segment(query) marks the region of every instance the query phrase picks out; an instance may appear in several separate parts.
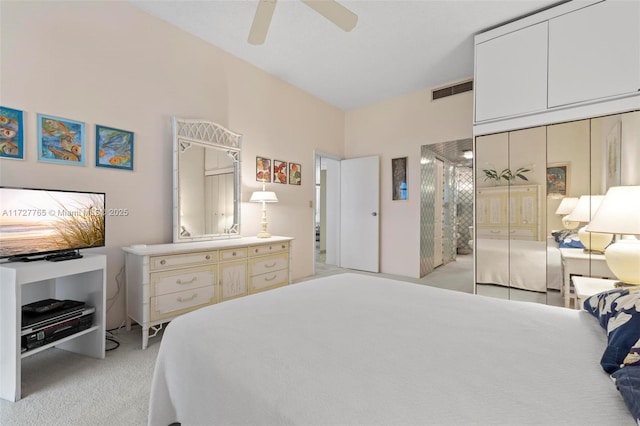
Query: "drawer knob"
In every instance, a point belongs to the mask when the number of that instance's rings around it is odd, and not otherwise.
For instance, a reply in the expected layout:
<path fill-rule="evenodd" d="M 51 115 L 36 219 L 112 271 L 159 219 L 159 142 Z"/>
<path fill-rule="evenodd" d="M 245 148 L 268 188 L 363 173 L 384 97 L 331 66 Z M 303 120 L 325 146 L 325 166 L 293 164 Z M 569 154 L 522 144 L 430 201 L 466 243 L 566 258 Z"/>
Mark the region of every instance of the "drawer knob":
<path fill-rule="evenodd" d="M 269 246 L 269 250 L 272 250 L 272 246 Z"/>
<path fill-rule="evenodd" d="M 253 251 L 256 253 L 258 253 L 258 249 L 257 248 Z"/>
<path fill-rule="evenodd" d="M 236 251 L 232 252 L 232 256 L 236 256 L 236 252 L 234 252 Z"/>
<path fill-rule="evenodd" d="M 284 249 L 285 249 L 285 245 L 282 245 L 281 248 Z"/>
<path fill-rule="evenodd" d="M 165 261 L 164 259 L 160 261 L 161 266 L 162 265 L 165 265 L 166 263 L 166 259 Z"/>
<path fill-rule="evenodd" d="M 210 255 L 206 255 L 205 258 L 206 260 L 210 260 L 211 258 L 211 256 Z"/>

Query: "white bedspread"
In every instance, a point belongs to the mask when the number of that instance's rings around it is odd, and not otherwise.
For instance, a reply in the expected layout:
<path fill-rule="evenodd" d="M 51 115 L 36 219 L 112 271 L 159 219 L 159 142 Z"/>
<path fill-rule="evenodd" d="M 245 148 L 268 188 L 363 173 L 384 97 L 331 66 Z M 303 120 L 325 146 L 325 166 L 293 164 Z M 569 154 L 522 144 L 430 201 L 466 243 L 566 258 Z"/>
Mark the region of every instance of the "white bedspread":
<path fill-rule="evenodd" d="M 149 424 L 164 425 L 177 421 L 187 425 L 349 425 L 353 424 L 370 425 L 561 425 L 565 424 L 636 425 L 618 392 L 598 363 L 606 343 L 604 331 L 593 317 L 585 312 L 528 303 L 494 299 L 359 274 L 342 274 L 309 281 L 207 307 L 175 319 L 168 325 L 161 343 L 151 391 Z"/>
<path fill-rule="evenodd" d="M 562 269 L 560 252 L 556 243 L 551 244 L 544 241 L 508 240 L 487 239 L 477 239 L 477 260 L 476 265 L 477 283 L 494 284 L 508 286 L 531 291 L 546 292 L 548 288 L 558 290 L 562 289 Z"/>

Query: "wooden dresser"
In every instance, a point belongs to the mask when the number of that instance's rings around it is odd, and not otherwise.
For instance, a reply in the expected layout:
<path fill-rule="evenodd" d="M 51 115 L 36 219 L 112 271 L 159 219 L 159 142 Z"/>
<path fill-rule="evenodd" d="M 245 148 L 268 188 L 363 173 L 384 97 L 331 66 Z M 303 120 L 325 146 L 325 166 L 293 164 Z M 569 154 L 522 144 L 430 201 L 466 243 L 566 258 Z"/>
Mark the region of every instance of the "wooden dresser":
<path fill-rule="evenodd" d="M 133 320 L 142 326 L 142 349 L 147 347 L 149 337 L 153 337 L 162 329 L 162 325 L 180 315 L 208 305 L 276 288 L 291 283 L 291 237 L 274 237 L 268 238 L 246 237 L 222 240 L 148 245 L 135 245 L 123 248 L 125 255 L 127 326 L 128 331 Z"/>

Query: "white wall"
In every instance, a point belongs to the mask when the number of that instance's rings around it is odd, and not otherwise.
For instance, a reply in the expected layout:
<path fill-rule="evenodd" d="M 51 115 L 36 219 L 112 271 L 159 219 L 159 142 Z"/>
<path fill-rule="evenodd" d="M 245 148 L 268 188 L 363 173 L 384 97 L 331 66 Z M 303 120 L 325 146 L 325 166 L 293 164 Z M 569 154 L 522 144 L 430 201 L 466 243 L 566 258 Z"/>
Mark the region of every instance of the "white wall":
<path fill-rule="evenodd" d="M 108 254 L 107 295 L 114 304 L 107 314 L 109 328 L 117 326 L 125 319 L 123 283 L 116 280 L 125 260 L 120 247 L 136 243 L 166 243 L 172 239 L 172 163 L 171 116 L 210 119 L 243 134 L 242 171 L 242 235 L 254 235 L 260 230 L 260 205 L 247 202 L 252 191 L 259 186 L 255 179 L 255 155 L 302 163 L 302 186 L 270 184 L 269 188 L 277 192 L 280 203 L 269 205 L 269 228 L 272 234 L 294 236 L 293 279 L 311 275 L 313 268 L 314 211 L 308 204 L 314 197 L 314 149 L 320 147 L 325 151 L 343 155 L 345 113 L 180 30 L 146 14 L 125 2 L 2 2 L 0 19 L 0 105 L 26 111 L 26 161 L 0 159 L 0 185 L 106 191 L 108 208 L 127 208 L 130 214 L 125 217 L 107 216 L 107 247 L 96 251 Z M 36 113 L 40 113 L 86 122 L 87 159 L 84 167 L 37 162 Z M 135 135 L 134 172 L 95 167 L 95 123 L 132 131 Z"/>
<path fill-rule="evenodd" d="M 419 277 L 420 271 L 420 160 L 421 146 L 472 137 L 472 91 L 431 102 L 430 88 L 346 113 L 345 132 L 345 154 L 347 158 L 375 155 L 381 155 L 380 210 L 380 272 L 415 277 Z M 407 173 L 408 177 L 408 201 L 392 201 L 391 158 L 408 157 Z"/>

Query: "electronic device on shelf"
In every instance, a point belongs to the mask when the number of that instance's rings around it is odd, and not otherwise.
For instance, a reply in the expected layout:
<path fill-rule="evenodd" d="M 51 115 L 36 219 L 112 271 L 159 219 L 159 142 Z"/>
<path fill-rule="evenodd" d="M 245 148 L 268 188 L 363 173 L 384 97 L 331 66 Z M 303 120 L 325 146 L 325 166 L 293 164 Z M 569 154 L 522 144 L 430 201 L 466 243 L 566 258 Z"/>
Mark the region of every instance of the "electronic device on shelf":
<path fill-rule="evenodd" d="M 21 340 L 21 353 L 56 341 L 91 327 L 93 323 L 94 307 L 86 306 L 84 301 L 47 299 L 23 306 L 22 311 Z M 38 312 L 34 310 L 45 306 L 46 310 Z"/>
<path fill-rule="evenodd" d="M 79 250 L 105 246 L 105 193 L 95 192 L 8 187 L 0 185 L 0 259 L 11 261 L 24 261 L 41 260 L 60 261 L 81 258 Z"/>

